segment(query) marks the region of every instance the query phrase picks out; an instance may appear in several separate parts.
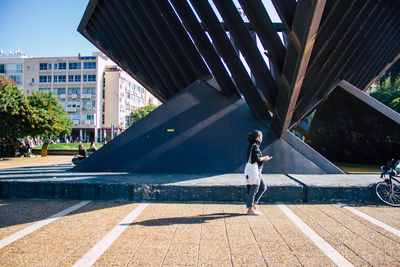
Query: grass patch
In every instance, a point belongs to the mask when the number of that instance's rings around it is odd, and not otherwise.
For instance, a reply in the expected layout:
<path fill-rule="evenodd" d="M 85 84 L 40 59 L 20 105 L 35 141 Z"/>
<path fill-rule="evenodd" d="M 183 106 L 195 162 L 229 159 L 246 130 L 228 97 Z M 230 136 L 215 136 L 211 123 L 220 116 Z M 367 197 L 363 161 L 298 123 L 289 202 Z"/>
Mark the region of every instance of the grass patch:
<path fill-rule="evenodd" d="M 55 144 L 49 144 L 48 149 L 49 150 L 78 150 L 78 147 L 79 143 L 67 143 L 69 144 L 63 143 L 59 143 Z M 85 149 L 89 149 L 90 148 L 90 144 L 88 143 L 83 143 L 83 145 Z M 96 143 L 95 146 L 98 149 L 102 147 L 103 145 L 103 143 Z M 41 146 L 39 146 L 32 149 L 39 150 L 43 147 Z"/>
<path fill-rule="evenodd" d="M 334 163 L 336 166 L 346 173 L 380 173 L 380 166 L 369 165 L 361 164 L 341 163 Z"/>

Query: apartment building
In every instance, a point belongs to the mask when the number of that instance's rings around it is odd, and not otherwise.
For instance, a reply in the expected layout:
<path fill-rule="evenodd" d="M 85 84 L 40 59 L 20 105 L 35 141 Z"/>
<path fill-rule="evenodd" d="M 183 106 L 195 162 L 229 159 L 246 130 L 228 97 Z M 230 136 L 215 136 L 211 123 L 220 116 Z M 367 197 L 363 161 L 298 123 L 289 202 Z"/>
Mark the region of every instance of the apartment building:
<path fill-rule="evenodd" d="M 23 89 L 24 83 L 24 61 L 27 57 L 23 52 L 19 50 L 11 51 L 10 50 L 8 54 L 1 49 L 0 50 L 0 77 L 4 77 L 12 79 L 18 86 L 21 89 Z"/>
<path fill-rule="evenodd" d="M 118 68 L 114 62 L 102 53 L 98 52 L 91 56 L 27 58 L 24 59 L 24 84 L 23 89 L 25 93 L 30 94 L 35 91 L 48 92 L 52 93 L 58 98 L 60 103 L 66 110 L 73 123 L 72 137 L 84 140 L 94 140 L 101 141 L 111 138 L 111 128 L 120 131 L 126 128 L 126 116 L 136 107 L 144 106 L 148 101 L 145 96 L 150 94 L 140 84 L 119 68 Z M 134 102 L 130 102 L 132 94 L 134 90 L 143 92 L 143 94 L 135 95 Z M 147 96 L 153 103 L 160 104 L 160 102 L 151 96 Z M 124 90 L 128 90 L 129 94 L 126 95 L 119 92 Z"/>

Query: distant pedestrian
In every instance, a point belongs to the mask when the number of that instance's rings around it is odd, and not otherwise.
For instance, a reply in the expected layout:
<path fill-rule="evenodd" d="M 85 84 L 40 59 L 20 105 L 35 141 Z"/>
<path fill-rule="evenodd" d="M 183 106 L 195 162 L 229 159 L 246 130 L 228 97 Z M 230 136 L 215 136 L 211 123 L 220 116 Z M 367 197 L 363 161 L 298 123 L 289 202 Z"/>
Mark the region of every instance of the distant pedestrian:
<path fill-rule="evenodd" d="M 95 152 L 97 149 L 93 140 L 90 145 L 89 151 L 91 152 Z"/>
<path fill-rule="evenodd" d="M 84 159 L 88 157 L 87 150 L 83 148 L 83 144 L 79 144 L 78 149 L 78 154 L 72 159 L 72 163 L 76 164 L 75 165 L 79 163 L 79 161 Z"/>
<path fill-rule="evenodd" d="M 266 184 L 262 176 L 263 162 L 273 158 L 269 156 L 262 156 L 262 151 L 261 153 L 260 145 L 262 141 L 262 131 L 256 130 L 247 135 L 247 141 L 249 144 L 247 151 L 247 155 L 246 160 L 250 159 L 250 163 L 253 164 L 257 161 L 258 167 L 259 180 L 258 184 L 247 184 L 247 202 L 246 207 L 247 205 L 248 210 L 247 214 L 252 215 L 260 215 L 256 205 L 259 201 L 267 188 Z"/>

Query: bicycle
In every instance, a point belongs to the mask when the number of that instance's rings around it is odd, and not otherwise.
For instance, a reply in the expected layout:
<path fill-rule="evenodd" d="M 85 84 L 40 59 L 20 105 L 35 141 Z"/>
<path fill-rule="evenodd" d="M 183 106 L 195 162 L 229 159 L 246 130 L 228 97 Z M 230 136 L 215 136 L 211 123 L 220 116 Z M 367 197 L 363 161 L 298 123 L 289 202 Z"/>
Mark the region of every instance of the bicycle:
<path fill-rule="evenodd" d="M 398 168 L 400 164 L 397 164 L 397 167 L 394 167 L 393 161 L 387 163 L 387 165 L 381 167 L 381 177 L 385 180 L 380 182 L 376 185 L 376 193 L 379 198 L 385 203 L 391 206 L 400 207 L 400 172 Z"/>

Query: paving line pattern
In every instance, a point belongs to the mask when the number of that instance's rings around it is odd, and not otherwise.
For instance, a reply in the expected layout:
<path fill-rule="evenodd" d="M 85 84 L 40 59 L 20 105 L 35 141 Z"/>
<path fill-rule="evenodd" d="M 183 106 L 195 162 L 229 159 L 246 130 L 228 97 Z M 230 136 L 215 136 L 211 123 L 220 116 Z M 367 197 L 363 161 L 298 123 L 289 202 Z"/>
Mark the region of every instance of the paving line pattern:
<path fill-rule="evenodd" d="M 384 223 L 362 212 L 354 208 L 338 203 L 341 206 L 345 209 L 353 213 L 370 222 L 384 229 L 389 232 L 390 232 L 399 237 L 400 237 L 400 230 L 399 230 Z"/>
<path fill-rule="evenodd" d="M 355 266 L 352 264 L 336 250 L 327 242 L 294 213 L 284 204 L 278 204 L 278 206 L 287 217 L 304 233 L 307 237 L 311 239 L 314 244 L 338 266 Z"/>
<path fill-rule="evenodd" d="M 134 214 L 134 210 L 140 210 L 140 203 L 125 203 L 93 202 L 75 213 L 39 230 L 9 246 L 6 254 L 1 255 L 4 250 L 0 251 L 0 266 L 28 266 L 37 265 L 60 266 L 135 266 L 302 266 L 340 266 L 340 262 L 335 264 L 282 210 L 280 205 L 260 205 L 261 216 L 247 216 L 245 206 L 236 204 L 215 204 L 193 203 L 180 204 L 166 203 L 154 203 Z M 337 205 L 285 205 L 299 220 L 350 262 L 355 266 L 378 265 L 393 266 L 400 265 L 400 243 L 390 239 L 364 223 L 364 219 L 353 214 Z M 86 262 L 80 259 L 91 260 Z"/>
<path fill-rule="evenodd" d="M 62 211 L 51 216 L 32 225 L 31 225 L 24 229 L 1 240 L 0 241 L 0 249 L 18 240 L 39 229 L 59 219 L 59 218 L 69 214 L 70 213 L 90 203 L 90 201 L 83 201 L 79 203 Z"/>
<path fill-rule="evenodd" d="M 92 266 L 97 259 L 103 254 L 126 229 L 143 211 L 148 205 L 148 203 L 143 203 L 138 206 L 130 213 L 117 225 L 108 233 L 90 250 L 74 265 L 75 267 Z"/>

